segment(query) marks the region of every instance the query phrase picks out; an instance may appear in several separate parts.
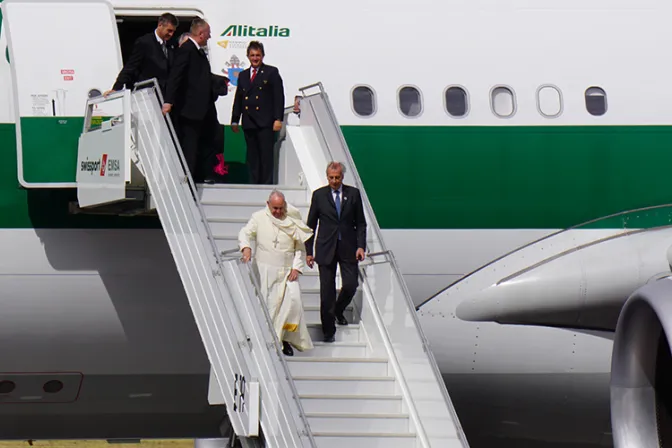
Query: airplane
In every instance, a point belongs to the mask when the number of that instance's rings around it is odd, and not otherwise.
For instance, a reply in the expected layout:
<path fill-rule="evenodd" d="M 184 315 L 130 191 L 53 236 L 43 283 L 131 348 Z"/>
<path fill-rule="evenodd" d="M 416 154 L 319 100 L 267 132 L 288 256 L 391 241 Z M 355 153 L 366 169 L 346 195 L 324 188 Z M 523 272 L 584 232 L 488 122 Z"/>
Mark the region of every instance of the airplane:
<path fill-rule="evenodd" d="M 660 0 L 615 0 L 418 1 L 349 0 L 319 5 L 300 0 L 288 4 L 258 0 L 241 3 L 206 0 L 110 0 L 118 28 L 107 34 L 87 14 L 86 5 L 95 1 L 48 1 L 35 9 L 34 41 L 7 44 L 7 23 L 0 24 L 0 48 L 8 48 L 0 62 L 0 291 L 0 404 L 0 439 L 106 438 L 217 438 L 227 417 L 224 407 L 208 405 L 209 364 L 157 217 L 101 216 L 72 212 L 74 167 L 85 99 L 108 89 L 137 37 L 154 29 L 160 13 L 172 12 L 180 18 L 179 36 L 193 17 L 206 17 L 213 30 L 207 53 L 214 71 L 233 79 L 230 93 L 217 101 L 219 122 L 228 124 L 236 75 L 247 66 L 245 47 L 254 38 L 265 43 L 266 62 L 281 68 L 288 104 L 300 87 L 320 80 L 326 88 L 388 244 L 397 258 L 471 447 L 600 447 L 612 445 L 609 384 L 615 317 L 609 325 L 583 325 L 574 321 L 535 319 L 535 308 L 562 297 L 552 285 L 536 297 L 524 318 L 500 319 L 497 312 L 463 308 L 491 285 L 491 271 L 534 242 L 575 226 L 568 235 L 591 244 L 620 230 L 623 223 L 601 218 L 672 202 L 667 186 L 671 116 L 668 83 L 672 68 L 662 56 L 672 44 L 668 23 L 672 7 Z M 51 47 L 54 59 L 70 44 L 83 47 L 81 58 L 64 60 L 58 71 L 46 73 L 38 62 L 28 76 L 12 77 L 11 52 L 42 46 Z M 232 166 L 244 163 L 244 141 L 226 126 L 225 158 Z M 666 213 L 654 214 L 639 226 L 652 229 L 669 222 Z M 119 41 L 120 54 L 97 55 L 98 44 Z M 56 15 L 75 16 L 81 26 L 63 30 Z M 24 397 L 8 399 L 19 383 L 31 390 Z M 618 296 L 622 303 L 641 283 L 627 285 Z M 594 220 L 595 226 L 583 229 L 580 224 Z M 467 280 L 470 293 L 459 293 Z M 567 277 L 569 286 L 581 281 Z"/>

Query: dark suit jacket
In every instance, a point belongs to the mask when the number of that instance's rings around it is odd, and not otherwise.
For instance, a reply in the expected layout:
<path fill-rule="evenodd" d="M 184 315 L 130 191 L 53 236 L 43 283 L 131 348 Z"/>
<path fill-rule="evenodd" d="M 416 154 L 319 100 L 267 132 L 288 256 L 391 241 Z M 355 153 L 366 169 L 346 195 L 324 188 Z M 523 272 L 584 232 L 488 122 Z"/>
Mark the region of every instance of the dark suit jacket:
<path fill-rule="evenodd" d="M 342 233 L 339 248 L 339 255 L 342 260 L 348 262 L 356 262 L 356 252 L 358 248 L 366 249 L 366 230 L 367 226 L 364 214 L 362 199 L 358 188 L 346 185 L 342 185 L 341 210 L 341 216 L 339 220 L 331 189 L 328 185 L 314 191 L 312 198 L 307 220 L 307 225 L 315 231 L 319 221 L 319 230 L 315 247 L 315 261 L 319 264 L 329 264 L 334 260 L 338 238 L 338 232 Z M 313 255 L 313 242 L 315 238 L 311 237 L 306 243 L 306 255 Z"/>
<path fill-rule="evenodd" d="M 262 63 L 253 82 L 250 81 L 251 69 L 249 68 L 239 73 L 233 105 L 231 124 L 238 124 L 242 115 L 242 129 L 250 129 L 271 128 L 276 120 L 282 121 L 284 114 L 284 103 L 285 99 L 283 81 L 277 68 Z"/>
<path fill-rule="evenodd" d="M 226 96 L 228 93 L 228 88 L 229 78 L 221 75 L 211 74 L 212 81 L 213 97 L 215 102 L 219 96 Z"/>
<path fill-rule="evenodd" d="M 156 38 L 154 30 L 152 32 L 138 38 L 135 42 L 131 55 L 118 76 L 113 86 L 113 90 L 120 90 L 125 86 L 129 89 L 133 88 L 135 83 L 153 78 L 157 78 L 161 90 L 165 95 L 166 82 L 169 75 L 170 67 L 173 61 L 174 48 L 170 45 L 168 47 L 168 59 L 164 54 L 160 45 Z"/>
<path fill-rule="evenodd" d="M 214 101 L 217 97 L 213 92 L 213 79 L 209 62 L 205 54 L 189 39 L 180 47 L 176 50 L 173 65 L 168 79 L 164 101 L 173 105 L 173 114 L 192 120 L 202 120 L 214 105 Z"/>

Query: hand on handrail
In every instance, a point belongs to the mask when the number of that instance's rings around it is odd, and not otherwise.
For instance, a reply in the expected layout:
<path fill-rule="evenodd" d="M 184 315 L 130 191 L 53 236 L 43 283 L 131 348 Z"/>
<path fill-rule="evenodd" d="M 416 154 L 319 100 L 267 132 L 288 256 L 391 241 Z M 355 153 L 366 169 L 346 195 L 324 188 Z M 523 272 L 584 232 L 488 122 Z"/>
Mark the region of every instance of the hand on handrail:
<path fill-rule="evenodd" d="M 242 261 L 245 263 L 249 262 L 251 258 L 251 248 L 247 247 L 245 247 L 242 251 Z"/>
<path fill-rule="evenodd" d="M 368 252 L 367 255 L 368 258 L 371 258 L 379 256 L 386 256 L 391 252 L 388 250 L 382 250 L 384 251 L 374 252 Z"/>

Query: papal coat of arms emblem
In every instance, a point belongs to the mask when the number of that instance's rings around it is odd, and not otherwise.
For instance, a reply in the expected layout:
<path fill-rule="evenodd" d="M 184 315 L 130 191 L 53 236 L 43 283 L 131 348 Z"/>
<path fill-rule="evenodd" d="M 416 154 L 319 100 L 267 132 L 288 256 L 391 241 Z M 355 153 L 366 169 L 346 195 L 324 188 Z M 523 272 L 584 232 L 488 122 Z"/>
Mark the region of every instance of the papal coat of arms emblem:
<path fill-rule="evenodd" d="M 225 63 L 227 68 L 221 70 L 230 80 L 230 86 L 237 86 L 238 76 L 245 68 L 246 63 L 243 60 L 242 63 L 236 55 L 232 55 L 229 61 Z"/>

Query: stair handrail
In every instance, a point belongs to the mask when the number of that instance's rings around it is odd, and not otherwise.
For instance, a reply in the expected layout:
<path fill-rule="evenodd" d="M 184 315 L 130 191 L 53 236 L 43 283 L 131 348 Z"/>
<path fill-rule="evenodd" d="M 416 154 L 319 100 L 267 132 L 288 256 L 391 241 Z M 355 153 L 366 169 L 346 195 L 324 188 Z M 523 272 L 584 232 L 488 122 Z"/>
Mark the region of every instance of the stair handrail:
<path fill-rule="evenodd" d="M 184 202 L 179 197 L 178 200 L 188 211 L 189 226 L 195 226 L 199 233 L 202 227 L 206 227 L 206 232 L 208 231 L 207 226 L 204 226 L 203 219 L 202 208 L 198 211 L 199 217 L 193 209 L 194 200 L 198 205 L 198 192 L 187 168 L 183 154 L 174 130 L 171 125 L 170 117 L 165 117 L 168 128 L 168 138 L 173 140 L 174 147 L 170 155 L 171 157 L 178 156 L 179 162 L 173 162 L 174 164 L 180 163 L 185 174 L 184 178 L 180 175 L 178 179 L 173 179 L 173 182 L 186 183 L 191 187 L 187 191 L 191 191 L 192 201 Z M 246 354 L 242 349 L 244 345 L 249 339 L 249 334 L 247 334 L 247 329 L 243 326 L 243 322 L 234 298 L 231 296 L 231 304 L 233 309 L 227 310 L 229 314 L 229 322 L 233 324 L 232 335 L 228 338 L 233 347 L 237 343 L 240 354 L 241 358 L 235 360 L 247 375 L 253 371 L 250 367 L 248 358 L 250 353 Z M 147 86 L 149 91 L 148 98 L 144 101 L 159 101 L 153 107 L 160 107 L 163 100 L 156 79 L 151 79 L 136 84 L 131 94 L 132 99 L 140 93 L 137 91 L 140 86 Z M 212 269 L 212 258 L 207 255 L 207 245 L 203 245 L 204 254 L 199 252 L 196 255 L 201 261 L 205 265 Z M 222 274 L 222 265 L 215 250 L 211 255 L 215 256 L 217 267 L 211 271 L 213 275 Z M 141 165 L 148 163 L 144 168 L 147 172 L 151 171 L 150 159 L 156 159 L 157 155 L 155 149 L 154 154 L 149 154 L 149 158 L 146 160 L 139 159 Z M 215 357 L 218 364 L 223 362 L 220 357 L 208 351 L 208 344 L 204 344 L 211 363 L 215 363 L 211 356 Z M 141 118 L 132 113 L 131 117 L 132 125 L 137 125 Z M 223 381 L 226 380 L 219 375 L 216 377 L 220 387 L 223 388 Z M 142 139 L 138 135 L 136 150 L 140 151 L 140 143 Z M 159 154 L 166 153 L 161 144 L 158 150 Z M 233 422 L 232 414 L 232 409 L 227 409 L 227 413 Z M 219 289 L 222 286 L 215 280 L 215 288 Z M 217 309 L 221 314 L 219 302 L 216 304 Z M 137 102 L 134 100 L 131 104 L 135 107 Z M 210 238 L 211 250 L 213 241 Z M 227 408 L 231 407 L 227 400 Z M 236 428 L 237 432 L 243 428 Z M 198 223 L 198 217 L 202 219 Z M 148 189 L 150 183 L 148 180 Z M 159 192 L 153 192 L 154 195 Z M 150 97 L 154 94 L 154 98 Z M 147 106 L 152 108 L 152 105 Z M 201 242 L 202 245 L 202 238 L 200 238 Z"/>
<path fill-rule="evenodd" d="M 200 216 L 203 221 L 203 226 L 207 233 L 208 239 L 219 270 L 223 275 L 223 268 L 224 264 L 210 227 L 205 221 L 206 214 L 198 194 L 198 190 L 191 175 L 178 138 L 172 120 L 169 115 L 166 115 L 166 121 L 170 132 L 170 136 L 174 142 L 176 151 L 185 173 L 185 179 L 189 186 L 193 194 L 193 199 L 199 211 Z M 156 78 L 151 79 L 139 82 L 134 85 L 133 92 L 139 89 L 138 88 L 149 85 L 153 89 L 160 104 L 164 105 L 164 99 Z M 234 312 L 245 333 L 246 331 L 235 300 L 233 300 Z M 310 427 L 306 424 L 306 431 L 313 447 L 317 447 L 310 431 Z M 249 334 L 245 334 L 246 340 L 250 340 Z M 298 400 L 298 394 L 295 399 Z"/>
<path fill-rule="evenodd" d="M 364 208 L 368 213 L 368 218 L 367 226 L 373 230 L 376 236 L 382 252 L 388 253 L 390 258 L 390 265 L 397 282 L 401 285 L 405 301 L 421 342 L 423 350 L 426 354 L 433 373 L 453 420 L 458 436 L 464 445 L 468 446 L 467 439 L 458 417 L 437 363 L 426 336 L 419 321 L 416 308 L 412 301 L 410 293 L 402 277 L 401 272 L 392 251 L 386 247 L 375 213 L 367 195 L 361 179 L 340 126 L 336 126 L 339 139 L 347 162 L 350 166 L 350 171 L 356 185 L 359 189 Z M 338 123 L 335 112 L 321 81 L 299 88 L 304 98 L 312 96 L 320 96 L 323 100 L 332 123 Z M 334 160 L 333 154 L 320 121 L 315 121 L 322 135 L 331 160 Z M 319 88 L 319 93 L 307 95 L 306 91 L 315 87 Z M 385 331 L 385 337 L 390 338 L 385 325 L 381 320 L 382 327 Z M 317 117 L 313 104 L 308 102 L 315 116 Z M 376 307 L 377 313 L 381 312 Z M 394 349 L 391 352 L 394 357 Z M 390 343 L 389 339 L 385 343 Z"/>
<path fill-rule="evenodd" d="M 205 219 L 205 210 L 201 203 L 197 188 L 192 176 L 185 158 L 171 118 L 169 114 L 165 115 L 168 126 L 176 148 L 179 159 L 185 172 L 185 178 L 193 194 L 193 198 L 200 213 L 201 219 Z M 146 85 L 151 85 L 161 105 L 164 105 L 164 99 L 156 77 L 151 79 L 138 82 L 134 85 L 133 92 Z M 213 233 L 208 225 L 204 225 L 213 254 L 216 260 L 216 264 L 221 268 L 222 262 L 215 240 Z M 239 322 L 243 322 L 238 310 L 234 303 L 234 311 Z M 249 339 L 249 335 L 245 336 Z"/>
<path fill-rule="evenodd" d="M 313 448 L 317 446 L 304 409 L 299 398 L 299 394 L 294 383 L 289 366 L 280 348 L 282 344 L 278 337 L 273 324 L 273 320 L 268 310 L 266 302 L 262 297 L 260 280 L 254 272 L 250 264 L 252 261 L 246 263 L 242 261 L 241 257 L 233 254 L 240 254 L 240 248 L 234 248 L 221 251 L 221 255 L 231 260 L 234 260 L 239 270 L 243 272 L 249 278 L 254 289 L 254 295 L 257 299 L 259 308 L 263 311 L 268 330 L 272 336 L 276 355 L 279 359 L 291 391 L 293 400 L 297 406 L 300 417 L 305 427 L 305 432 L 309 439 Z"/>
<path fill-rule="evenodd" d="M 373 292 L 369 284 L 365 279 L 367 279 L 366 268 L 377 263 L 371 262 L 367 265 L 363 266 L 359 266 L 359 274 L 362 281 L 362 286 L 367 289 L 368 294 L 364 294 L 364 297 L 371 309 L 377 327 L 382 330 L 382 341 L 389 356 L 389 360 L 395 373 L 395 377 L 399 384 L 403 396 L 408 397 L 407 404 L 413 421 L 417 427 L 417 433 L 423 447 L 429 448 L 432 446 L 428 439 L 424 426 L 416 407 L 404 374 L 393 346 L 392 341 L 384 321 Z M 370 254 L 370 256 L 388 256 L 390 251 L 386 250 Z"/>

